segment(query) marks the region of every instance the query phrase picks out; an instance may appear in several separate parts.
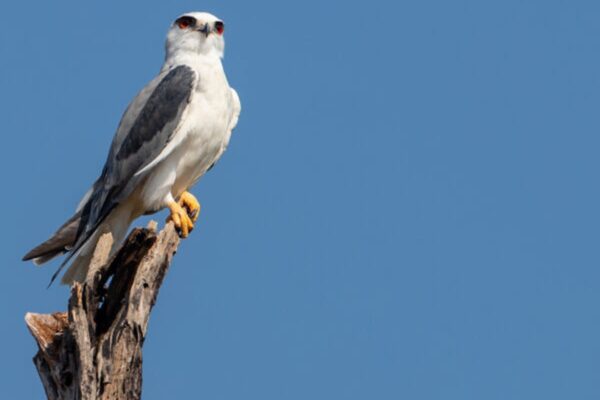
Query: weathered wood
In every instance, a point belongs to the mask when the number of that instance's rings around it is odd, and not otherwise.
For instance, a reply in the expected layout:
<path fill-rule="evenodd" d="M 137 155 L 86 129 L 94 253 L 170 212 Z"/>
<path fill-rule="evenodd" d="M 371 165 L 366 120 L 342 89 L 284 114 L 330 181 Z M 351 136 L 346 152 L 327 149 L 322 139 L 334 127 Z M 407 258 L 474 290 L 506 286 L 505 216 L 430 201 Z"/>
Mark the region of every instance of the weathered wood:
<path fill-rule="evenodd" d="M 107 400 L 140 399 L 142 383 L 142 348 L 151 311 L 166 273 L 179 244 L 179 237 L 171 222 L 157 235 L 155 222 L 147 229 L 134 229 L 114 256 L 109 258 L 112 241 L 110 234 L 105 234 L 100 240 L 93 255 L 86 281 L 72 285 L 67 313 L 41 314 L 28 313 L 25 317 L 26 324 L 37 342 L 39 350 L 33 360 L 49 400 Z"/>

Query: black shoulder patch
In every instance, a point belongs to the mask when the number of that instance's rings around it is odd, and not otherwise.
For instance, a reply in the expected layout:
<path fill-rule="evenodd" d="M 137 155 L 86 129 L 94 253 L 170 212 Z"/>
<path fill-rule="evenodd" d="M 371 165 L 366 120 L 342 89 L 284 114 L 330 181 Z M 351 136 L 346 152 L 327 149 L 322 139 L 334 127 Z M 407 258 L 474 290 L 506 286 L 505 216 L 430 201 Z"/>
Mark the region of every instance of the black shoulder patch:
<path fill-rule="evenodd" d="M 127 158 L 136 152 L 143 144 L 152 140 L 157 134 L 161 133 L 166 125 L 177 117 L 183 107 L 189 100 L 193 88 L 194 76 L 192 69 L 187 66 L 178 66 L 172 70 L 166 75 L 153 92 L 138 116 L 131 129 L 123 141 L 116 155 L 116 159 L 120 161 Z"/>

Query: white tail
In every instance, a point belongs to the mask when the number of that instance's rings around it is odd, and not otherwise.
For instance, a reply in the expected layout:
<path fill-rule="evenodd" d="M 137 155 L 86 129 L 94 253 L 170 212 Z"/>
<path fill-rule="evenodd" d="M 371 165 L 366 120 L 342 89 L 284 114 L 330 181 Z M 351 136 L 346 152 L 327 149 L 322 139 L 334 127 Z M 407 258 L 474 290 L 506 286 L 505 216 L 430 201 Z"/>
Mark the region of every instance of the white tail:
<path fill-rule="evenodd" d="M 122 205 L 113 210 L 85 244 L 81 248 L 73 258 L 69 267 L 61 279 L 61 284 L 70 285 L 75 281 L 80 282 L 85 280 L 94 251 L 101 235 L 107 232 L 111 232 L 113 239 L 113 243 L 110 256 L 118 249 L 128 230 L 133 218 L 130 208 Z"/>

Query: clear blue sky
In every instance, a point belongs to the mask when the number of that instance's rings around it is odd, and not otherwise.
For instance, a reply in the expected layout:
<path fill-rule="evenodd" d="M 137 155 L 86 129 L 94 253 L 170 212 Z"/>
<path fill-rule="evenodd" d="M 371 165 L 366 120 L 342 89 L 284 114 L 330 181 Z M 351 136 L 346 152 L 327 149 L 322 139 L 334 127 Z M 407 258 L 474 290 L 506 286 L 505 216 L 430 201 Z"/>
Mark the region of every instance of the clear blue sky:
<path fill-rule="evenodd" d="M 2 141 L 2 236 L 0 298 L 3 398 L 36 399 L 44 395 L 31 359 L 36 349 L 22 321 L 26 311 L 49 312 L 66 308 L 67 288 L 45 288 L 56 264 L 39 270 L 19 258 L 63 222 L 101 169 L 112 134 L 128 101 L 160 69 L 165 31 L 175 16 L 189 10 L 209 10 L 226 21 L 226 72 L 242 98 L 243 111 L 227 154 L 194 190 L 204 206 L 196 231 L 181 246 L 152 316 L 144 356 L 144 399 L 499 399 L 598 399 L 600 395 L 600 192 L 598 183 L 600 135 L 600 4 L 596 1 L 338 1 L 204 1 L 105 1 L 100 3 L 23 1 L 4 4 L 0 13 Z"/>

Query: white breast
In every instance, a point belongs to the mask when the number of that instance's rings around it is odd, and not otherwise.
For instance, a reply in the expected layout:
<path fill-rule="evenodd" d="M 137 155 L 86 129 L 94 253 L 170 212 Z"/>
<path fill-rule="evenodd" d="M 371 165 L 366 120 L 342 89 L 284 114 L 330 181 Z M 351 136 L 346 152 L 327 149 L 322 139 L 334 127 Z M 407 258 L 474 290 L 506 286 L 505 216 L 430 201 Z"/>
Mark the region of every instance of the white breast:
<path fill-rule="evenodd" d="M 232 130 L 235 126 L 240 110 L 239 97 L 229 86 L 219 59 L 215 62 L 197 63 L 186 63 L 199 74 L 189 105 L 183 113 L 181 123 L 171 141 L 163 151 L 164 155 L 146 167 L 150 172 L 144 184 L 133 195 L 137 208 L 135 212 L 141 214 L 156 211 L 166 206 L 167 199 L 177 197 L 196 183 L 219 158 L 227 147 Z"/>
<path fill-rule="evenodd" d="M 209 168 L 220 158 L 228 144 L 232 130 L 231 122 L 234 117 L 234 100 L 222 67 L 220 63 L 205 63 L 193 66 L 199 77 L 187 111 L 185 121 L 181 128 L 185 136 L 177 151 L 179 158 L 176 170 L 176 179 L 171 192 L 176 197 L 196 183 Z"/>

